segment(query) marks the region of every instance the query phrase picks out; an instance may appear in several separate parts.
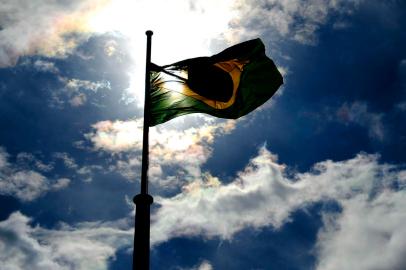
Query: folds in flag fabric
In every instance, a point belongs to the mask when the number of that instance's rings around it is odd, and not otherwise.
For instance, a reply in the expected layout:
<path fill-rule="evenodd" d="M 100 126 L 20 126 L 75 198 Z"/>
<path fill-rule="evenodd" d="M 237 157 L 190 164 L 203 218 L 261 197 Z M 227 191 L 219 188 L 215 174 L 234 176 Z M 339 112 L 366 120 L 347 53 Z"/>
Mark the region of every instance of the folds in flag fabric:
<path fill-rule="evenodd" d="M 273 61 L 265 55 L 265 47 L 260 39 L 254 39 L 233 46 L 211 57 L 200 57 L 188 59 L 165 66 L 151 65 L 150 123 L 151 127 L 179 116 L 197 112 L 209 114 L 219 118 L 236 119 L 252 111 L 267 101 L 283 83 L 283 79 Z"/>

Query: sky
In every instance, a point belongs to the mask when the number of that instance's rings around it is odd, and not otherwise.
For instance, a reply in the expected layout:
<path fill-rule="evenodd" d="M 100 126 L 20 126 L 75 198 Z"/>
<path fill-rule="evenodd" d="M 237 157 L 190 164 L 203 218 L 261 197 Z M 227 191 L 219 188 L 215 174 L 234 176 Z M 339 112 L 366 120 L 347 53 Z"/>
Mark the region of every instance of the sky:
<path fill-rule="evenodd" d="M 162 65 L 192 57 L 211 55 L 239 42 L 260 37 L 265 44 L 267 55 L 274 60 L 284 78 L 284 84 L 270 100 L 253 112 L 237 120 L 220 119 L 201 114 L 183 116 L 150 129 L 150 156 L 149 181 L 154 203 L 151 209 L 151 269 L 196 270 L 231 269 L 337 270 L 346 269 L 373 270 L 406 269 L 406 155 L 406 2 L 399 0 L 172 0 L 0 0 L 0 270 L 28 269 L 131 269 L 134 215 L 133 196 L 139 193 L 140 185 L 146 30 L 152 30 L 152 62 Z"/>

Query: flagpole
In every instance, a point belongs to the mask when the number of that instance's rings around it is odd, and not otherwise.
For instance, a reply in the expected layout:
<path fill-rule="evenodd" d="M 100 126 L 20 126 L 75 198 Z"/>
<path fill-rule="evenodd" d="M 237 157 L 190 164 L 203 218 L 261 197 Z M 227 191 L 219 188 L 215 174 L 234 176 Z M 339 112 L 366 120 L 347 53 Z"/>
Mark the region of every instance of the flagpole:
<path fill-rule="evenodd" d="M 146 62 L 145 89 L 144 120 L 143 129 L 142 169 L 141 176 L 141 192 L 133 198 L 133 200 L 136 206 L 135 225 L 134 238 L 133 263 L 133 270 L 149 270 L 150 228 L 150 206 L 153 202 L 153 198 L 148 193 L 148 181 L 149 147 L 149 126 L 150 104 L 150 77 L 151 55 L 151 39 L 153 32 L 149 30 L 145 32 L 147 37 Z"/>

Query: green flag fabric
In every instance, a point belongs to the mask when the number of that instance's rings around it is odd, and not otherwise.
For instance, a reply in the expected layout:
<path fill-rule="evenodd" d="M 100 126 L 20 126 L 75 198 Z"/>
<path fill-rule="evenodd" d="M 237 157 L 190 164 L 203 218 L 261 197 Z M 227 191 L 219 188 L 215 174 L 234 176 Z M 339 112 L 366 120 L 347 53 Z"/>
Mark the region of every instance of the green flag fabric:
<path fill-rule="evenodd" d="M 150 126 L 158 125 L 179 116 L 192 113 L 205 113 L 219 118 L 236 119 L 254 110 L 272 97 L 277 90 L 283 83 L 283 79 L 273 61 L 265 55 L 265 47 L 260 39 L 254 39 L 233 46 L 211 57 L 201 57 L 188 59 L 162 67 L 151 63 Z"/>

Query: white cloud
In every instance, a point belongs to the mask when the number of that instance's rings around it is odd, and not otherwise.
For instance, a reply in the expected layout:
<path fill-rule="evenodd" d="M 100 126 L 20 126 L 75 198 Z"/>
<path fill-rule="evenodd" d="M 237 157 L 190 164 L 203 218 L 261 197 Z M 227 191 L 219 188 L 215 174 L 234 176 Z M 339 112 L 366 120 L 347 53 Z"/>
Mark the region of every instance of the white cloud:
<path fill-rule="evenodd" d="M 317 163 L 308 173 L 298 173 L 288 177 L 285 173 L 285 166 L 277 163 L 277 158 L 263 147 L 259 155 L 252 160 L 243 172 L 231 183 L 223 184 L 216 178 L 209 175 L 203 180 L 193 182 L 184 187 L 182 193 L 170 198 L 155 197 L 155 202 L 161 206 L 152 217 L 151 237 L 154 245 L 175 237 L 201 236 L 206 237 L 219 237 L 223 239 L 231 239 L 236 232 L 246 228 L 257 229 L 271 225 L 276 230 L 291 219 L 291 214 L 298 209 L 303 209 L 316 202 L 333 200 L 339 203 L 342 208 L 342 213 L 336 213 L 332 219 L 330 213 L 323 213 L 325 217 L 324 228 L 320 231 L 317 246 L 317 252 L 320 269 L 404 269 L 403 255 L 406 251 L 406 244 L 404 244 L 406 215 L 403 210 L 406 205 L 404 185 L 406 181 L 406 172 L 395 166 L 378 163 L 378 155 L 360 154 L 351 159 L 343 161 L 333 161 L 329 160 Z M 376 264 L 377 268 L 372 267 L 381 250 L 383 260 Z"/>
<path fill-rule="evenodd" d="M 65 167 L 74 171 L 82 180 L 83 181 L 87 182 L 91 182 L 94 172 L 99 171 L 97 172 L 103 171 L 103 167 L 99 165 L 85 165 L 79 166 L 73 157 L 69 154 L 65 152 L 56 152 L 54 153 L 53 154 L 53 158 L 56 159 L 60 159 L 63 163 Z"/>
<path fill-rule="evenodd" d="M 324 224 L 318 234 L 316 254 L 318 261 L 318 269 L 328 270 L 343 269 L 404 269 L 403 255 L 406 251 L 404 224 L 406 220 L 404 210 L 406 202 L 406 172 L 397 166 L 379 163 L 377 155 L 360 154 L 351 159 L 343 161 L 333 161 L 329 160 L 317 163 L 310 171 L 287 176 L 285 172 L 286 165 L 277 164 L 277 157 L 263 147 L 234 181 L 228 184 L 222 184 L 219 179 L 206 173 L 203 179 L 191 182 L 184 186 L 182 192 L 170 198 L 154 197 L 159 207 L 152 217 L 151 237 L 152 246 L 175 237 L 199 236 L 231 239 L 235 233 L 246 228 L 257 229 L 270 226 L 277 230 L 291 219 L 291 214 L 298 209 L 303 209 L 316 202 L 333 200 L 339 203 L 342 209 L 341 213 L 322 212 Z M 0 234 L 8 236 L 18 235 L 18 237 L 0 237 L 0 258 L 8 265 L 22 265 L 28 262 L 41 269 L 61 269 L 69 268 L 84 269 L 96 263 L 98 269 L 105 269 L 106 260 L 113 257 L 117 249 L 131 245 L 132 237 L 131 223 L 128 219 L 107 223 L 82 223 L 71 226 L 62 225 L 52 230 L 29 226 L 29 219 L 15 212 L 8 220 L 0 222 Z M 212 269 L 211 263 L 205 261 L 192 269 Z M 69 181 L 60 179 L 60 185 Z M 8 163 L 6 158 L 2 163 Z"/>
<path fill-rule="evenodd" d="M 215 137 L 229 132 L 235 128 L 235 121 L 224 121 L 226 122 L 204 124 L 197 128 L 191 127 L 181 130 L 173 128 L 155 127 L 150 129 L 150 167 L 149 174 L 151 182 L 163 187 L 177 188 L 181 182 L 194 180 L 200 177 L 201 173 L 200 167 L 208 158 L 211 154 L 211 146 Z M 142 134 L 142 127 L 143 123 L 141 119 L 126 121 L 102 121 L 92 125 L 93 130 L 84 136 L 93 144 L 95 150 L 101 150 L 115 154 L 118 159 L 111 169 L 117 171 L 128 179 L 133 180 L 137 178 L 141 164 Z M 161 166 L 172 166 L 177 175 L 167 174 Z M 178 180 L 181 175 L 182 181 Z"/>
<path fill-rule="evenodd" d="M 38 160 L 31 154 L 23 152 L 17 155 L 17 164 L 12 164 L 8 162 L 9 154 L 4 149 L 0 147 L 0 195 L 6 195 L 13 196 L 23 201 L 31 201 L 43 195 L 47 192 L 65 188 L 69 185 L 70 180 L 66 178 L 62 178 L 55 181 L 52 180 L 40 173 L 31 169 L 32 163 L 38 168 L 45 166 L 42 162 Z M 46 165 L 45 171 L 49 169 Z"/>
<path fill-rule="evenodd" d="M 108 269 L 108 259 L 114 259 L 115 252 L 121 248 L 129 247 L 132 243 L 132 230 L 127 220 L 119 220 L 115 222 L 110 222 L 102 223 L 98 222 L 90 223 L 80 223 L 73 226 L 62 224 L 56 229 L 46 229 L 39 226 L 32 227 L 30 224 L 30 219 L 19 212 L 14 212 L 7 220 L 0 222 L 0 260 L 2 263 L 2 269 L 8 270 L 15 269 L 26 269 L 29 264 L 29 269 L 54 270 L 61 270 L 76 269 L 80 270 L 97 269 Z"/>
<path fill-rule="evenodd" d="M 57 180 L 52 186 L 53 189 L 56 190 L 62 189 L 68 187 L 70 183 L 70 179 L 66 178 L 61 178 Z"/>
<path fill-rule="evenodd" d="M 343 202 L 343 213 L 339 215 L 325 216 L 325 224 L 318 237 L 319 260 L 317 269 L 324 270 L 352 269 L 367 270 L 375 269 L 380 270 L 390 269 L 397 270 L 406 269 L 406 262 L 404 256 L 406 249 L 406 214 L 405 210 L 406 206 L 406 192 L 395 192 L 387 190 L 383 192 L 372 200 L 368 199 L 366 195 L 360 195 Z"/>
<path fill-rule="evenodd" d="M 383 140 L 385 135 L 384 127 L 382 122 L 383 114 L 371 112 L 368 108 L 367 104 L 360 102 L 354 102 L 350 104 L 345 103 L 338 109 L 336 113 L 338 120 L 346 124 L 351 123 L 357 124 L 364 127 L 368 129 L 370 137 L 379 140 Z"/>
<path fill-rule="evenodd" d="M 199 270 L 212 270 L 213 268 L 211 264 L 207 261 L 205 261 L 196 269 Z"/>
<path fill-rule="evenodd" d="M 93 131 L 84 136 L 93 143 L 95 149 L 99 149 L 108 151 L 112 152 L 116 152 L 125 151 L 133 149 L 139 150 L 142 146 L 142 119 L 136 119 L 138 120 L 124 121 L 102 121 L 92 125 Z"/>
<path fill-rule="evenodd" d="M 48 172 L 52 170 L 53 170 L 53 163 L 49 163 L 47 164 L 43 162 L 34 156 L 33 154 L 25 152 L 22 152 L 17 154 L 17 160 L 18 166 L 25 168 L 35 167 L 38 170 L 44 172 Z"/>
<path fill-rule="evenodd" d="M 257 36 L 270 31 L 303 43 L 314 43 L 316 31 L 334 15 L 351 13 L 362 0 L 336 0 L 280 1 L 274 0 L 204 1 L 176 1 L 172 3 L 165 3 L 161 1 L 99 0 L 87 0 L 57 1 L 3 0 L 0 10 L 0 66 L 14 65 L 20 56 L 38 54 L 50 57 L 62 57 L 68 54 L 91 33 L 102 33 L 110 31 L 119 31 L 130 38 L 137 45 L 143 32 L 150 26 L 159 34 L 155 36 L 156 43 L 155 58 L 160 62 L 172 62 L 184 58 L 207 54 L 212 39 L 222 37 L 230 43 Z M 106 44 L 106 54 L 114 54 L 114 44 Z M 141 46 L 135 45 L 134 54 L 143 51 Z M 156 14 L 149 17 L 145 14 Z M 168 55 L 167 50 L 174 52 Z M 160 9 L 155 9 L 158 4 Z M 186 37 L 189 42 L 184 42 Z M 178 29 L 175 33 L 172 29 Z M 167 42 L 171 40 L 178 42 Z"/>
<path fill-rule="evenodd" d="M 160 1 L 102 0 L 85 0 L 57 1 L 47 0 L 39 1 L 21 0 L 17 1 L 9 0 L 3 0 L 0 11 L 0 66 L 14 65 L 19 57 L 23 55 L 38 54 L 54 57 L 61 57 L 72 51 L 90 32 L 101 33 L 112 31 L 118 31 L 131 38 L 134 44 L 140 44 L 138 41 L 145 31 L 149 27 L 160 33 L 156 38 L 160 47 L 156 51 L 156 59 L 166 59 L 173 57 L 174 61 L 186 54 L 191 57 L 197 52 L 206 52 L 210 38 L 226 31 L 232 14 L 230 0 L 222 1 L 209 0 L 203 1 L 194 1 L 192 6 L 190 1 L 177 1 L 170 3 Z M 115 52 L 115 43 L 106 44 L 106 54 L 110 55 Z M 173 52 L 170 56 L 165 52 L 169 49 Z M 137 50 L 133 50 L 135 54 L 142 46 L 137 46 Z M 170 40 L 180 40 L 180 42 L 167 42 Z M 187 38 L 189 42 L 183 42 Z M 172 29 L 179 29 L 173 32 Z M 188 24 L 183 23 L 188 20 Z"/>
<path fill-rule="evenodd" d="M 301 43 L 310 44 L 316 41 L 316 34 L 318 29 L 327 22 L 332 15 L 345 14 L 352 12 L 362 0 L 326 0 L 291 1 L 267 0 L 241 0 L 236 2 L 235 7 L 237 14 L 231 24 L 231 30 L 228 39 L 234 40 L 238 40 L 250 38 L 266 33 L 278 34 L 283 37 L 291 38 Z"/>
<path fill-rule="evenodd" d="M 85 165 L 76 170 L 76 173 L 86 182 L 90 182 L 94 179 L 92 178 L 95 171 L 102 172 L 104 171 L 103 167 L 99 165 Z"/>
<path fill-rule="evenodd" d="M 309 174 L 298 175 L 302 180 L 294 182 L 288 179 L 283 174 L 284 166 L 276 163 L 276 157 L 263 148 L 259 156 L 253 159 L 244 171 L 240 173 L 238 178 L 231 183 L 223 186 L 218 179 L 209 175 L 203 180 L 193 182 L 186 186 L 181 194 L 171 198 L 155 198 L 161 206 L 154 219 L 158 222 L 154 226 L 156 242 L 164 240 L 169 235 L 176 236 L 186 234 L 204 234 L 208 236 L 220 236 L 228 240 L 236 232 L 246 227 L 259 227 L 271 225 L 278 228 L 283 224 L 293 210 L 301 206 L 305 203 L 320 200 L 324 192 L 320 188 L 324 186 L 327 191 L 328 180 L 321 180 L 327 177 L 326 173 L 332 173 L 333 170 L 329 170 L 322 174 L 317 175 Z M 332 162 L 317 164 L 317 170 L 321 171 Z M 187 215 L 192 212 L 196 215 Z"/>
<path fill-rule="evenodd" d="M 211 264 L 209 263 L 211 262 L 209 262 L 205 260 L 206 261 L 200 262 L 202 263 L 198 265 L 191 268 L 186 268 L 188 269 L 182 268 L 182 270 L 213 270 L 213 268 Z"/>
<path fill-rule="evenodd" d="M 90 31 L 88 23 L 92 16 L 109 1 L 102 0 L 70 1 L 61 1 L 45 0 L 41 1 L 23 0 L 2 0 L 0 7 L 0 67 L 14 65 L 20 56 L 32 54 L 39 54 L 54 57 L 61 57 L 72 51 L 84 36 L 76 35 L 69 35 L 69 33 L 84 33 Z"/>
<path fill-rule="evenodd" d="M 89 90 L 95 92 L 102 88 L 106 89 L 110 89 L 110 83 L 107 81 L 98 81 L 94 82 L 85 80 L 61 78 L 63 77 L 59 78 L 66 83 L 65 87 L 71 91 L 75 92 L 81 89 L 84 89 Z"/>
<path fill-rule="evenodd" d="M 124 177 L 129 180 L 135 181 L 134 180 L 138 177 L 140 177 L 141 161 L 141 154 L 139 154 L 139 155 L 135 157 L 131 156 L 124 160 L 118 160 L 115 165 L 111 167 L 112 170 L 116 170 L 118 172 Z"/>
<path fill-rule="evenodd" d="M 52 97 L 51 101 L 50 106 L 54 107 L 63 108 L 66 101 L 73 107 L 77 107 L 85 105 L 91 96 L 101 90 L 107 90 L 111 89 L 110 82 L 105 80 L 99 81 L 95 81 L 83 80 L 58 76 L 59 81 L 65 86 L 61 89 L 56 90 L 51 93 Z"/>
<path fill-rule="evenodd" d="M 69 154 L 65 152 L 56 152 L 52 154 L 54 158 L 62 160 L 64 164 L 67 168 L 73 169 L 77 169 L 78 167 L 75 160 Z"/>
<path fill-rule="evenodd" d="M 72 97 L 69 101 L 70 105 L 74 107 L 76 107 L 81 106 L 85 104 L 87 100 L 87 97 L 84 93 L 80 93 Z"/>
<path fill-rule="evenodd" d="M 57 74 L 58 72 L 59 74 L 59 69 L 57 68 L 53 62 L 51 62 L 43 60 L 36 60 L 33 64 L 34 68 L 39 71 L 44 72 L 48 72 Z"/>
<path fill-rule="evenodd" d="M 9 166 L 8 159 L 9 156 L 5 149 L 2 147 L 0 147 L 0 169 L 2 169 L 8 166 Z"/>
<path fill-rule="evenodd" d="M 26 66 L 32 67 L 36 70 L 40 72 L 46 72 L 53 73 L 58 80 L 63 86 L 50 92 L 50 106 L 62 109 L 66 103 L 73 107 L 77 107 L 85 105 L 90 98 L 102 90 L 110 90 L 111 88 L 110 82 L 106 80 L 94 81 L 71 78 L 65 77 L 61 75 L 59 70 L 54 63 L 46 60 L 32 60 L 28 58 L 21 62 L 21 65 Z"/>
<path fill-rule="evenodd" d="M 16 171 L 2 177 L 0 183 L 0 194 L 5 195 L 11 195 L 16 197 L 24 201 L 31 201 L 39 197 L 47 191 L 49 190 L 49 184 L 46 177 L 34 171 Z"/>
<path fill-rule="evenodd" d="M 142 146 L 142 137 L 143 119 L 133 119 L 135 120 L 123 121 L 118 120 L 114 121 L 109 120 L 98 122 L 92 125 L 93 130 L 84 136 L 93 143 L 95 150 L 102 150 L 114 153 L 128 151 L 141 150 Z M 165 153 L 169 152 L 184 151 L 190 147 L 202 141 L 206 141 L 212 143 L 216 135 L 228 133 L 235 128 L 235 121 L 230 120 L 225 122 L 214 124 L 204 124 L 197 128 L 192 127 L 181 131 L 172 128 L 156 127 L 150 128 L 150 146 L 153 152 L 156 146 L 156 151 L 160 151 L 160 149 L 165 148 Z"/>

